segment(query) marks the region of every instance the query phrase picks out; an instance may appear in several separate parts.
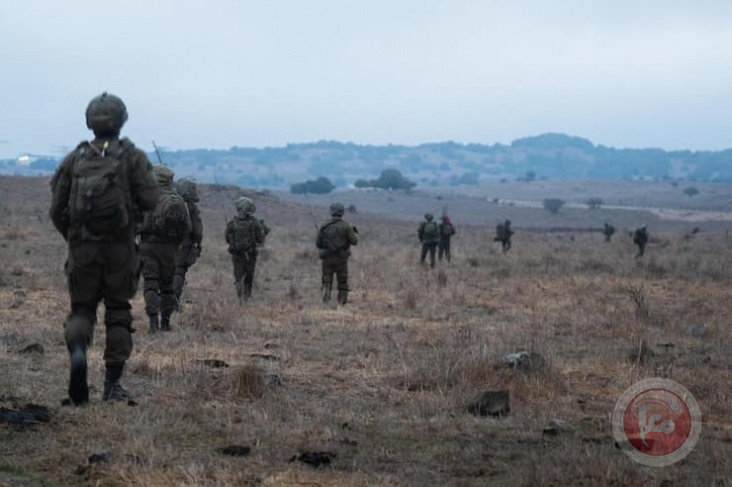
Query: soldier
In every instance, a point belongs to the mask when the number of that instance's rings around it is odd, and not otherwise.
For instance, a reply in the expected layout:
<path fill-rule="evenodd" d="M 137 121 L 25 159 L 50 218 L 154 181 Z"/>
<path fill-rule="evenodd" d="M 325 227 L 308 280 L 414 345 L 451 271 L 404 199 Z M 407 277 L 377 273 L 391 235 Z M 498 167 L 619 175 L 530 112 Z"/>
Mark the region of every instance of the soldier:
<path fill-rule="evenodd" d="M 237 215 L 226 225 L 225 238 L 228 245 L 228 251 L 232 257 L 236 292 L 240 302 L 248 299 L 251 295 L 258 251 L 258 247 L 264 244 L 265 238 L 265 231 L 260 221 L 255 218 L 256 206 L 250 198 L 241 197 L 236 200 Z"/>
<path fill-rule="evenodd" d="M 643 256 L 647 242 L 649 237 L 645 223 L 643 225 L 635 230 L 633 236 L 633 240 L 634 244 L 638 246 L 638 254 L 634 257 L 639 258 Z"/>
<path fill-rule="evenodd" d="M 68 243 L 68 259 L 65 266 L 71 310 L 65 323 L 65 340 L 70 356 L 70 377 L 68 391 L 71 402 L 78 407 L 89 402 L 86 350 L 92 341 L 99 302 L 104 300 L 106 337 L 104 356 L 105 372 L 103 400 L 109 402 L 130 400 L 132 396 L 118 383 L 132 351 L 132 319 L 130 302 L 136 291 L 139 278 L 139 257 L 135 242 L 136 212 L 153 209 L 158 197 L 158 189 L 149 160 L 127 137 L 119 139 L 120 131 L 128 117 L 126 107 L 120 98 L 105 92 L 91 100 L 86 111 L 86 126 L 94 132 L 94 140 L 82 143 L 64 158 L 51 181 L 52 199 L 50 215 L 55 227 Z"/>
<path fill-rule="evenodd" d="M 349 290 L 348 281 L 348 259 L 351 255 L 350 246 L 358 244 L 357 229 L 341 219 L 345 212 L 344 206 L 340 203 L 332 203 L 330 207 L 331 220 L 320 227 L 316 240 L 316 246 L 320 251 L 320 257 L 322 261 L 322 284 L 323 302 L 330 302 L 334 273 L 336 275 L 338 294 L 338 304 L 346 305 Z"/>
<path fill-rule="evenodd" d="M 183 242 L 179 251 L 177 252 L 173 282 L 173 286 L 175 299 L 175 310 L 179 311 L 183 288 L 186 282 L 186 275 L 189 268 L 194 265 L 202 250 L 201 244 L 203 235 L 203 227 L 197 203 L 199 199 L 197 192 L 197 185 L 193 180 L 184 178 L 177 181 L 175 186 L 176 190 L 187 204 L 191 223 L 191 232 L 185 236 Z"/>
<path fill-rule="evenodd" d="M 420 260 L 420 264 L 424 264 L 426 259 L 428 251 L 430 255 L 430 265 L 433 269 L 435 265 L 435 257 L 436 249 L 439 243 L 440 239 L 439 227 L 437 223 L 433 221 L 433 213 L 426 213 L 424 217 L 426 219 L 421 222 L 418 228 L 418 236 L 419 240 L 422 244 Z"/>
<path fill-rule="evenodd" d="M 503 253 L 507 252 L 511 247 L 511 237 L 514 233 L 511 227 L 511 221 L 507 219 L 502 223 L 498 224 L 496 228 L 496 236 L 493 240 L 501 242 Z"/>
<path fill-rule="evenodd" d="M 176 261 L 176 254 L 185 238 L 191 233 L 191 223 L 188 207 L 183 199 L 173 188 L 174 171 L 159 163 L 153 169 L 161 192 L 154 209 L 145 213 L 143 223 L 140 230 L 142 263 L 143 267 L 145 310 L 149 320 L 149 332 L 170 331 L 170 319 L 175 307 L 175 298 L 173 283 Z"/>
<path fill-rule="evenodd" d="M 615 227 L 606 221 L 604 224 L 603 234 L 605 237 L 605 242 L 610 242 L 612 236 L 615 232 Z"/>
<path fill-rule="evenodd" d="M 453 225 L 449 217 L 446 214 L 441 217 L 441 222 L 439 225 L 440 243 L 439 241 L 438 257 L 439 261 L 442 261 L 443 253 L 448 263 L 450 262 L 451 258 L 450 246 L 451 236 L 456 233 Z"/>

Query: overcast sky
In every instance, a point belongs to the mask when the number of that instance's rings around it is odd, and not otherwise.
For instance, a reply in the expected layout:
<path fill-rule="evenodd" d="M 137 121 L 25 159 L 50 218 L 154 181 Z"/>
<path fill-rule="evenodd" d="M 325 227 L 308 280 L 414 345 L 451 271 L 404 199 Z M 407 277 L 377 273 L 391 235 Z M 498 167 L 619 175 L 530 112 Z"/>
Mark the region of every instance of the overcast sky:
<path fill-rule="evenodd" d="M 732 1 L 618 0 L 238 0 L 129 0 L 122 2 L 75 0 L 0 0 L 0 157 L 14 157 L 24 152 L 59 154 L 92 134 L 85 127 L 84 112 L 89 99 L 105 90 L 120 96 L 127 104 L 130 119 L 122 131 L 146 151 L 152 148 L 151 140 L 170 148 L 228 148 L 232 146 L 275 146 L 326 139 L 365 144 L 416 144 L 445 141 L 491 144 L 551 131 L 581 136 L 606 146 L 711 149 L 732 148 Z"/>

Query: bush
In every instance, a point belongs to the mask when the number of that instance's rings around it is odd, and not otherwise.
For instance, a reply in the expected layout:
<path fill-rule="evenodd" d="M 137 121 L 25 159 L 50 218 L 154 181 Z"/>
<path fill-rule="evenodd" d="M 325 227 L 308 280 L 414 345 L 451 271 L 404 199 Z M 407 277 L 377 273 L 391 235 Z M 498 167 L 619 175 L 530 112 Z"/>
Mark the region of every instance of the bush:
<path fill-rule="evenodd" d="M 543 207 L 552 214 L 557 214 L 561 208 L 565 203 L 565 201 L 561 199 L 557 198 L 549 198 L 543 200 Z"/>
<path fill-rule="evenodd" d="M 316 180 L 311 180 L 291 185 L 290 191 L 294 194 L 303 194 L 307 193 L 314 194 L 327 194 L 333 191 L 335 187 L 329 179 L 324 177 L 320 177 Z"/>
<path fill-rule="evenodd" d="M 683 190 L 683 192 L 684 194 L 690 197 L 692 197 L 698 194 L 699 194 L 699 190 L 697 188 L 693 187 L 688 187 Z"/>
<path fill-rule="evenodd" d="M 598 209 L 604 204 L 604 202 L 601 198 L 597 197 L 593 197 L 588 199 L 586 203 L 587 203 L 589 209 L 593 210 Z"/>

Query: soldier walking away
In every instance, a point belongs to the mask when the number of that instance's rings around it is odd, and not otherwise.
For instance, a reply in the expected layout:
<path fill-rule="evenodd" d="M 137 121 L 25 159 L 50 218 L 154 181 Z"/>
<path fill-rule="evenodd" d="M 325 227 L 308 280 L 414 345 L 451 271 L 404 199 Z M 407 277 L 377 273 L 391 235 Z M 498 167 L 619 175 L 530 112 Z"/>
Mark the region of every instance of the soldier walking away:
<path fill-rule="evenodd" d="M 265 231 L 261 222 L 254 217 L 256 206 L 250 198 L 241 197 L 236 200 L 237 215 L 226 225 L 225 238 L 228 245 L 228 251 L 232 257 L 234 279 L 237 296 L 241 302 L 248 299 L 251 295 L 257 259 L 258 249 L 265 242 Z"/>
<path fill-rule="evenodd" d="M 634 244 L 638 246 L 638 254 L 634 257 L 639 258 L 644 255 L 645 248 L 649 238 L 646 225 L 645 224 L 635 230 L 633 236 L 633 240 Z"/>
<path fill-rule="evenodd" d="M 322 262 L 322 296 L 325 303 L 330 302 L 334 274 L 336 275 L 338 294 L 337 300 L 339 304 L 346 305 L 349 291 L 348 280 L 348 259 L 351 255 L 350 247 L 358 244 L 357 229 L 342 219 L 345 209 L 342 203 L 333 203 L 330 207 L 331 220 L 320 227 L 316 240 L 316 247 L 320 250 L 319 254 Z"/>
<path fill-rule="evenodd" d="M 142 267 L 145 308 L 149 321 L 149 332 L 170 331 L 170 320 L 175 308 L 175 298 L 173 283 L 176 264 L 176 255 L 184 240 L 191 232 L 191 223 L 188 207 L 183 199 L 173 188 L 174 171 L 161 164 L 152 167 L 160 189 L 160 194 L 154 209 L 145 213 L 140 231 Z"/>
<path fill-rule="evenodd" d="M 71 402 L 78 407 L 89 402 L 89 391 L 87 377 L 87 349 L 92 341 L 99 303 L 103 300 L 105 308 L 104 321 L 106 331 L 104 356 L 105 368 L 103 400 L 109 402 L 131 400 L 131 395 L 118 384 L 132 351 L 132 318 L 130 301 L 135 295 L 139 279 L 139 257 L 135 242 L 135 228 L 136 212 L 153 209 L 158 197 L 158 189 L 149 160 L 128 138 L 119 139 L 120 131 L 128 117 L 126 107 L 120 98 L 105 92 L 91 100 L 86 111 L 86 125 L 96 135 L 91 142 L 82 142 L 64 158 L 51 181 L 52 199 L 50 215 L 55 227 L 68 244 L 68 257 L 65 267 L 71 310 L 65 322 L 65 340 L 70 356 L 70 377 L 68 391 Z"/>
<path fill-rule="evenodd" d="M 421 222 L 418 228 L 418 238 L 422 245 L 420 259 L 420 263 L 424 265 L 428 251 L 430 255 L 430 264 L 431 268 L 435 268 L 435 256 L 437 247 L 440 241 L 440 236 L 439 227 L 437 223 L 433 221 L 434 217 L 432 213 L 426 213 L 424 217 L 426 219 Z"/>
<path fill-rule="evenodd" d="M 197 186 L 194 180 L 184 178 L 177 181 L 175 185 L 175 189 L 181 196 L 187 205 L 191 223 L 191 231 L 184 237 L 183 242 L 178 252 L 176 253 L 173 286 L 175 301 L 175 311 L 180 311 L 180 306 L 182 293 L 186 280 L 186 275 L 189 268 L 194 265 L 197 259 L 201 255 L 202 247 L 203 227 L 198 206 L 199 198 L 197 192 Z"/>
<path fill-rule="evenodd" d="M 605 242 L 610 242 L 611 240 L 612 235 L 614 234 L 616 230 L 614 226 L 607 222 L 605 222 L 604 225 L 603 234 L 605 237 Z"/>
<path fill-rule="evenodd" d="M 440 237 L 438 253 L 438 257 L 439 261 L 442 261 L 444 255 L 448 263 L 451 261 L 451 253 L 450 249 L 451 237 L 456 233 L 453 225 L 448 215 L 443 215 L 441 218 L 441 222 L 439 225 L 439 231 Z"/>
<path fill-rule="evenodd" d="M 501 242 L 503 253 L 507 252 L 511 247 L 511 238 L 514 232 L 511 228 L 511 221 L 507 219 L 502 223 L 499 223 L 496 227 L 496 236 L 493 241 Z"/>

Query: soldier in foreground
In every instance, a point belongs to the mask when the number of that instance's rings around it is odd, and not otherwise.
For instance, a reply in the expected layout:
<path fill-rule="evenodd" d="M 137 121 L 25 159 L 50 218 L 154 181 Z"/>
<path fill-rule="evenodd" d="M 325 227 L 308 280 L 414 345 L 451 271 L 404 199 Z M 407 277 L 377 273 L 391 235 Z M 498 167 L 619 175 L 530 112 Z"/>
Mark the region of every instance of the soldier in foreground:
<path fill-rule="evenodd" d="M 248 299 L 251 295 L 257 259 L 258 249 L 265 242 L 265 231 L 260 221 L 255 218 L 256 206 L 250 198 L 241 197 L 236 200 L 237 215 L 226 225 L 225 238 L 228 245 L 228 251 L 232 257 L 236 293 L 241 302 Z"/>
<path fill-rule="evenodd" d="M 322 288 L 323 302 L 330 302 L 334 274 L 336 275 L 338 294 L 337 299 L 339 304 L 346 305 L 349 291 L 348 280 L 348 259 L 351 255 L 350 246 L 358 244 L 357 229 L 342 219 L 346 208 L 340 203 L 333 203 L 330 207 L 331 220 L 319 228 L 315 246 L 320 250 L 320 256 L 322 263 Z"/>
<path fill-rule="evenodd" d="M 430 264 L 431 268 L 435 268 L 435 255 L 437 247 L 440 241 L 440 236 L 439 227 L 437 223 L 433 221 L 434 217 L 432 213 L 426 213 L 424 217 L 426 219 L 421 222 L 418 228 L 418 238 L 422 245 L 420 259 L 420 263 L 424 265 L 428 251 L 430 255 Z"/>
<path fill-rule="evenodd" d="M 65 323 L 65 340 L 70 356 L 70 377 L 68 391 L 71 402 L 78 407 L 89 402 L 89 392 L 87 378 L 87 348 L 92 341 L 99 303 L 104 299 L 106 336 L 104 356 L 105 372 L 103 400 L 107 402 L 130 400 L 130 394 L 118 384 L 132 351 L 132 319 L 130 302 L 137 289 L 140 267 L 135 241 L 136 212 L 153 209 L 158 197 L 158 189 L 149 160 L 128 138 L 119 138 L 121 128 L 129 117 L 122 99 L 105 92 L 90 101 L 86 111 L 86 124 L 95 134 L 94 140 L 82 143 L 64 158 L 51 181 L 52 197 L 50 216 L 55 227 L 68 243 L 68 259 L 65 266 L 71 310 Z"/>
<path fill-rule="evenodd" d="M 493 240 L 501 242 L 503 253 L 507 252 L 511 247 L 511 238 L 514 232 L 511 228 L 511 221 L 507 219 L 502 223 L 498 224 L 496 227 L 496 236 Z"/>
<path fill-rule="evenodd" d="M 604 222 L 603 234 L 605 237 L 605 242 L 610 242 L 611 240 L 612 235 L 614 234 L 616 230 L 614 226 L 607 222 Z"/>
<path fill-rule="evenodd" d="M 635 230 L 633 236 L 633 240 L 634 244 L 638 247 L 638 254 L 634 257 L 639 258 L 644 255 L 645 248 L 649 238 L 646 225 L 645 224 Z"/>
<path fill-rule="evenodd" d="M 186 282 L 186 275 L 189 268 L 194 265 L 201 252 L 202 248 L 201 244 L 203 235 L 203 227 L 199 210 L 197 204 L 199 200 L 197 192 L 197 185 L 193 180 L 184 178 L 177 181 L 175 187 L 176 191 L 180 194 L 187 206 L 191 222 L 191 231 L 184 237 L 182 245 L 176 255 L 175 268 L 173 282 L 173 287 L 175 299 L 175 310 L 180 312 L 180 305 L 183 288 Z"/>
<path fill-rule="evenodd" d="M 456 233 L 453 225 L 448 215 L 446 214 L 441 217 L 441 222 L 439 225 L 439 231 L 440 237 L 438 253 L 438 258 L 441 262 L 444 255 L 448 263 L 451 261 L 451 252 L 450 247 L 451 241 L 451 237 Z"/>
<path fill-rule="evenodd" d="M 161 164 L 154 165 L 154 173 L 160 188 L 160 194 L 154 209 L 145 213 L 143 223 L 140 230 L 141 246 L 140 245 L 143 268 L 145 310 L 149 320 L 149 332 L 170 331 L 170 320 L 175 308 L 175 298 L 173 283 L 176 261 L 176 255 L 184 239 L 191 233 L 191 222 L 187 206 L 184 200 L 173 188 L 174 171 Z"/>

